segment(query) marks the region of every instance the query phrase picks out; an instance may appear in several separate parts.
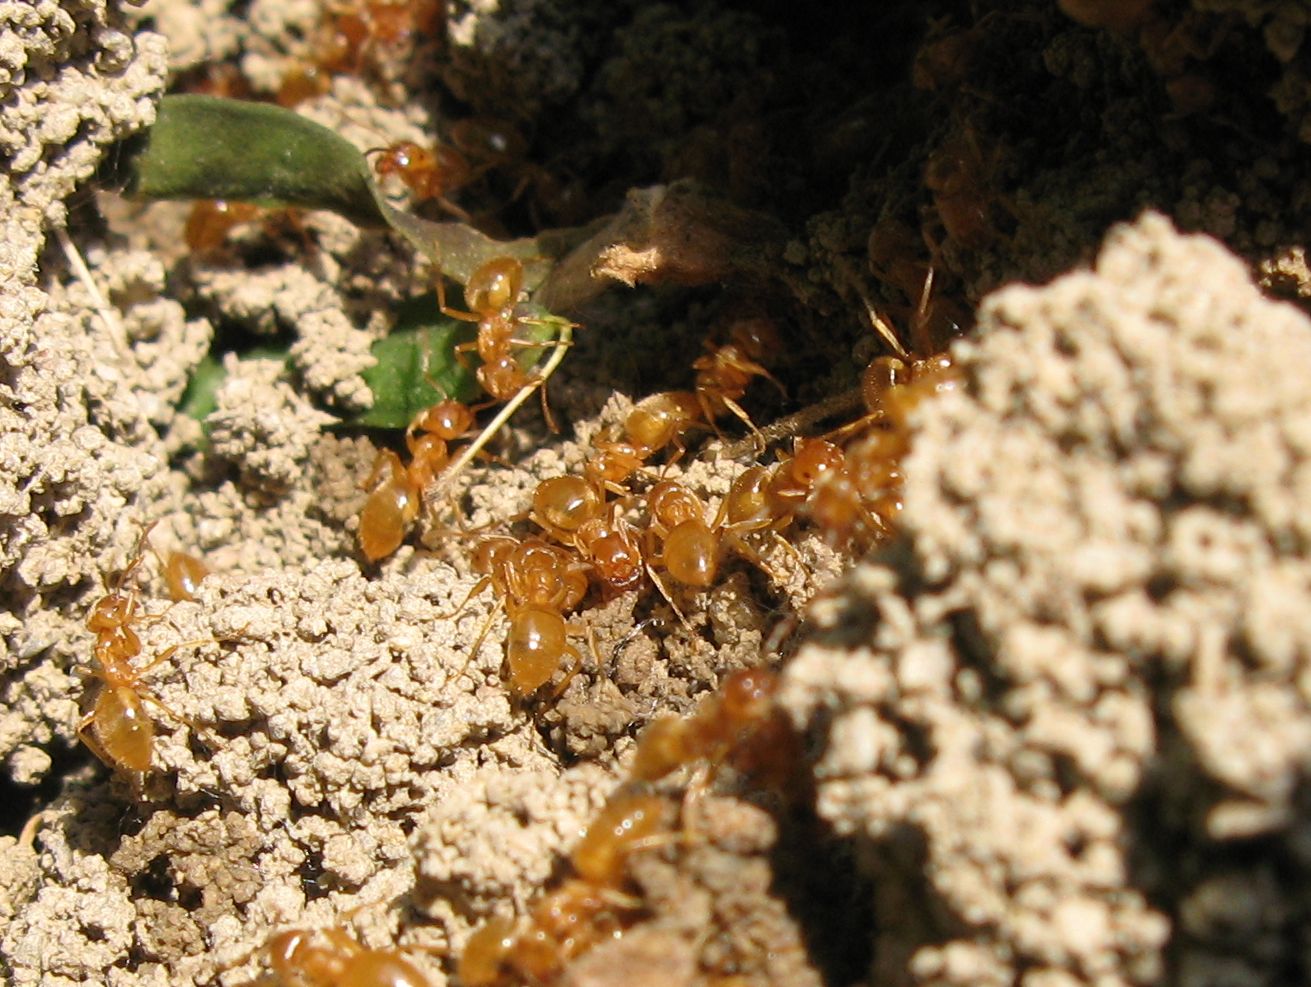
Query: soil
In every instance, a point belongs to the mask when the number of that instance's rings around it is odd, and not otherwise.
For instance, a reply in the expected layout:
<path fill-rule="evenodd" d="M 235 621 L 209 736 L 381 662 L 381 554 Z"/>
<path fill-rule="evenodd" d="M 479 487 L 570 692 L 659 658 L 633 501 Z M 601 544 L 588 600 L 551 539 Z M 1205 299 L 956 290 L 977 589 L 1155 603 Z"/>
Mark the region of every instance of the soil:
<path fill-rule="evenodd" d="M 264 944 L 276 930 L 343 928 L 370 949 L 398 948 L 436 986 L 455 982 L 459 950 L 487 919 L 520 916 L 569 877 L 569 850 L 626 776 L 637 736 L 660 713 L 689 714 L 733 671 L 762 664 L 781 673 L 779 706 L 804 742 L 773 757 L 794 783 L 784 791 L 695 767 L 656 786 L 674 830 L 629 860 L 623 933 L 570 960 L 556 980 L 581 984 L 1277 984 L 1305 982 L 1311 726 L 1311 284 L 1305 259 L 1311 186 L 1311 57 L 1302 5 L 1254 0 L 1088 0 L 854 4 L 823 18 L 792 4 L 456 0 L 439 34 L 374 44 L 297 109 L 367 150 L 400 140 L 454 142 L 471 120 L 518 134 L 519 144 L 450 196 L 489 235 L 510 238 L 596 222 L 595 295 L 565 313 L 582 327 L 548 390 L 558 434 L 530 401 L 495 445 L 391 557 L 370 566 L 356 547 L 362 481 L 395 435 L 341 424 L 374 400 L 362 376 L 402 302 L 431 289 L 436 272 L 401 239 L 325 213 L 240 227 L 212 252 L 185 248 L 186 203 L 129 203 L 98 179 L 124 139 L 151 126 L 162 93 L 205 89 L 265 100 L 321 51 L 326 4 L 303 0 L 0 3 L 0 464 L 0 754 L 6 800 L 0 871 L 0 967 L 13 984 L 250 984 L 269 971 Z M 731 557 L 713 588 L 593 595 L 571 621 L 584 662 L 559 696 L 514 697 L 503 681 L 504 623 L 469 563 L 474 537 L 526 511 L 537 482 L 573 470 L 643 396 L 692 384 L 691 362 L 733 316 L 765 310 L 786 340 L 742 402 L 762 426 L 855 387 L 862 367 L 893 344 L 923 356 L 949 346 L 966 384 L 913 415 L 904 507 L 895 535 L 839 552 L 805 519 Z M 147 677 L 156 734 L 148 773 L 111 772 L 79 742 L 78 724 L 99 693 L 87 616 L 151 525 L 146 556 L 125 587 L 139 592 L 142 656 L 172 654 Z M 715 436 L 697 436 L 668 472 L 716 506 L 756 452 L 733 458 Z M 170 602 L 160 558 L 178 550 L 210 568 L 192 601 Z M 210 356 L 227 371 L 203 423 L 185 411 L 193 377 Z M 607 217 L 662 202 L 667 223 L 643 243 Z"/>

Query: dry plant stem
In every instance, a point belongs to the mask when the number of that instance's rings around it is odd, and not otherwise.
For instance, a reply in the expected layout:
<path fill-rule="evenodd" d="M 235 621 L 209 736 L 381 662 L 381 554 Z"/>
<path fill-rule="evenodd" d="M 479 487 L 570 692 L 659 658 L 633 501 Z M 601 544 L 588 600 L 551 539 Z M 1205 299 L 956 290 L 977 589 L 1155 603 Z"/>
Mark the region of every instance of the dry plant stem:
<path fill-rule="evenodd" d="M 79 250 L 63 227 L 56 227 L 54 231 L 69 263 L 78 279 L 87 290 L 117 354 L 123 360 L 129 360 L 130 356 L 124 329 L 121 322 L 104 297 Z"/>
<path fill-rule="evenodd" d="M 448 488 L 491 439 L 508 421 L 518 409 L 538 388 L 543 387 L 558 367 L 572 342 L 572 324 L 565 324 L 561 330 L 550 357 L 536 376 L 510 399 L 472 442 L 461 453 L 440 476 L 428 494 L 429 498 L 434 498 Z"/>
<path fill-rule="evenodd" d="M 858 409 L 862 402 L 860 388 L 854 388 L 825 399 L 769 424 L 754 434 L 748 435 L 734 442 L 707 450 L 700 458 L 705 459 L 735 459 L 749 455 L 757 455 L 770 444 L 796 435 L 829 418 L 849 413 Z"/>
<path fill-rule="evenodd" d="M 701 194 L 684 183 L 631 190 L 623 207 L 584 241 L 557 262 L 533 298 L 550 311 L 569 311 L 590 300 L 616 280 L 630 287 L 640 284 L 701 285 L 736 279 L 765 280 L 774 272 L 773 250 L 783 241 L 783 230 L 770 218 Z"/>

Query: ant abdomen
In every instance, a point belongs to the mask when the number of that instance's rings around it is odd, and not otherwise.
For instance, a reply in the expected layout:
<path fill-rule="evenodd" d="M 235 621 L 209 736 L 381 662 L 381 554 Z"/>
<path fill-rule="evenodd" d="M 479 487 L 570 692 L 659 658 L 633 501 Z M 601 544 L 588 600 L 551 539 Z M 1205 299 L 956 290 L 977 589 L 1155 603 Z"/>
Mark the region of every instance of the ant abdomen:
<path fill-rule="evenodd" d="M 145 772 L 149 770 L 153 751 L 154 726 L 135 690 L 130 687 L 105 685 L 97 696 L 90 726 L 103 751 L 114 763 L 131 772 Z"/>
<path fill-rule="evenodd" d="M 676 525 L 665 537 L 663 547 L 663 557 L 664 567 L 671 577 L 683 584 L 705 589 L 713 584 L 718 571 L 721 538 L 702 521 L 692 519 Z"/>

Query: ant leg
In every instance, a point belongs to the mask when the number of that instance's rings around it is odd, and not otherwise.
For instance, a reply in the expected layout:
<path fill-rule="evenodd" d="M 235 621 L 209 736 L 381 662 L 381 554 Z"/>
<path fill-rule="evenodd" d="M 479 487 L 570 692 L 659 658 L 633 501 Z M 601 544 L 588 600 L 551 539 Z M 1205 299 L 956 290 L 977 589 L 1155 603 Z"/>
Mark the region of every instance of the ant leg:
<path fill-rule="evenodd" d="M 76 731 L 79 738 L 86 747 L 107 767 L 114 771 L 118 770 L 118 764 L 111 759 L 99 741 L 91 727 L 95 719 L 95 714 L 94 710 L 82 718 L 77 727 Z"/>
<path fill-rule="evenodd" d="M 195 639 L 177 643 L 167 648 L 158 654 L 146 664 L 135 668 L 137 679 L 143 676 L 150 670 L 171 658 L 173 654 L 182 648 L 207 644 L 220 644 L 220 640 L 212 638 Z"/>
<path fill-rule="evenodd" d="M 456 309 L 446 306 L 445 277 L 439 271 L 436 284 L 436 291 L 438 296 L 439 310 L 448 317 L 461 321 L 477 323 L 481 321 L 481 316 L 468 311 Z"/>
<path fill-rule="evenodd" d="M 143 522 L 133 553 L 126 567 L 119 576 L 118 586 L 120 590 L 122 585 L 142 563 L 150 533 L 158 523 L 157 519 L 147 522 Z"/>
<path fill-rule="evenodd" d="M 451 676 L 452 680 L 457 679 L 466 673 L 469 667 L 476 657 L 497 615 L 498 607 L 494 607 L 489 614 L 474 643 L 464 661 L 456 672 Z"/>
<path fill-rule="evenodd" d="M 819 436 L 822 439 L 837 444 L 843 443 L 850 437 L 871 428 L 885 417 L 883 411 L 866 413 L 853 421 L 847 423 Z"/>
<path fill-rule="evenodd" d="M 204 743 L 213 750 L 222 746 L 222 740 L 214 731 L 177 712 L 163 702 L 150 690 L 138 685 L 136 689 L 137 695 L 143 700 L 152 704 L 192 731 L 194 735 L 204 739 Z"/>
<path fill-rule="evenodd" d="M 559 698 L 564 692 L 573 679 L 582 668 L 582 659 L 577 649 L 570 645 L 566 645 L 562 653 L 568 655 L 571 659 L 564 678 L 552 691 L 551 695 L 553 700 Z M 593 650 L 596 642 L 592 641 Z M 588 629 L 590 637 L 590 624 Z"/>
<path fill-rule="evenodd" d="M 698 768 L 684 793 L 680 814 L 680 832 L 690 844 L 702 838 L 697 835 L 698 829 L 695 825 L 695 814 L 699 812 L 702 801 L 708 795 L 716 773 L 716 767 L 713 763 Z"/>
<path fill-rule="evenodd" d="M 492 579 L 488 576 L 484 576 L 473 586 L 456 610 L 448 614 L 442 614 L 436 615 L 434 619 L 439 620 L 455 619 L 471 601 L 473 598 L 486 588 L 491 585 Z M 481 644 L 481 636 L 479 642 Z"/>
<path fill-rule="evenodd" d="M 784 549 L 791 557 L 794 563 L 799 567 L 803 566 L 803 561 L 795 546 L 781 535 L 777 530 L 772 530 L 771 532 L 776 542 L 781 545 Z"/>
<path fill-rule="evenodd" d="M 746 412 L 735 400 L 722 395 L 720 399 L 731 413 L 747 426 L 756 442 L 757 442 L 762 450 L 766 444 L 765 438 Z"/>
<path fill-rule="evenodd" d="M 451 201 L 446 196 L 437 196 L 435 200 L 440 206 L 460 221 L 468 225 L 473 225 L 473 218 L 469 212 Z"/>
<path fill-rule="evenodd" d="M 477 340 L 472 340 L 457 344 L 453 347 L 452 352 L 456 360 L 464 370 L 469 371 L 475 369 L 466 354 L 472 351 L 476 351 L 478 347 Z"/>
<path fill-rule="evenodd" d="M 737 533 L 726 530 L 724 533 L 726 542 L 743 557 L 765 574 L 777 585 L 785 585 L 785 578 L 768 564 L 758 550 Z M 776 532 L 773 533 L 778 542 L 782 543 L 791 554 L 797 565 L 801 567 L 801 559 L 795 548 Z"/>
<path fill-rule="evenodd" d="M 912 324 L 912 337 L 920 353 L 930 353 L 935 352 L 928 316 L 929 302 L 931 297 L 934 277 L 934 268 L 931 264 L 927 270 L 924 281 L 920 299 L 916 308 Z"/>
<path fill-rule="evenodd" d="M 53 813 L 44 810 L 37 812 L 28 819 L 20 832 L 17 845 L 29 849 L 33 848 L 37 833 L 47 820 L 54 818 Z"/>
<path fill-rule="evenodd" d="M 661 595 L 672 608 L 686 629 L 691 630 L 691 626 L 682 610 L 672 597 L 666 585 L 651 564 L 646 563 L 646 568 L 649 576 Z"/>

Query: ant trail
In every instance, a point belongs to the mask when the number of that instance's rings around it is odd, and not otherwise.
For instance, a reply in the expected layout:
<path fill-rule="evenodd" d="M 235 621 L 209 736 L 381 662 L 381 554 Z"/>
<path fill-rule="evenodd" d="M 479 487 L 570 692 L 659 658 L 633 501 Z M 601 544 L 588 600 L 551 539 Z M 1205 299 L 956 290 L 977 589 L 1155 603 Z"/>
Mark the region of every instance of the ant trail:
<path fill-rule="evenodd" d="M 566 351 L 572 344 L 572 324 L 566 323 L 561 329 L 550 357 L 539 374 L 521 388 L 502 408 L 480 433 L 460 454 L 439 477 L 430 495 L 434 496 L 448 488 L 453 482 L 490 440 L 508 421 L 518 409 L 539 387 L 544 387 L 563 359 Z"/>

